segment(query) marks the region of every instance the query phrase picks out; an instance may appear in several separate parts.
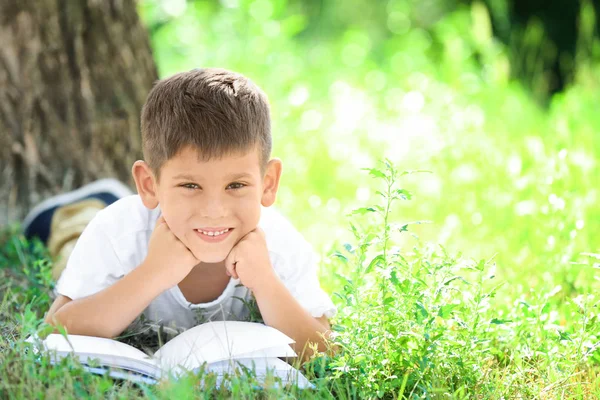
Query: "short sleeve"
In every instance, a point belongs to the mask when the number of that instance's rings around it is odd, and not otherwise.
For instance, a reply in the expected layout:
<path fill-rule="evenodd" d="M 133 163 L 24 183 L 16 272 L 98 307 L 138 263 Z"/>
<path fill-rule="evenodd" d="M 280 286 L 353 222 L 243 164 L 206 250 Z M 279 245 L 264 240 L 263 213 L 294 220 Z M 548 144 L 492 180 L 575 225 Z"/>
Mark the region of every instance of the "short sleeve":
<path fill-rule="evenodd" d="M 102 229 L 99 219 L 100 211 L 85 228 L 78 239 L 63 271 L 56 285 L 55 292 L 68 297 L 74 300 L 92 295 L 110 286 L 124 275 L 122 266 L 116 254 L 110 238 Z"/>
<path fill-rule="evenodd" d="M 321 288 L 317 274 L 317 256 L 309 245 L 307 246 L 301 246 L 304 250 L 287 255 L 289 266 L 287 273 L 283 280 L 287 288 L 300 304 L 315 318 L 325 316 L 330 319 L 336 314 L 337 310 L 328 294 Z"/>

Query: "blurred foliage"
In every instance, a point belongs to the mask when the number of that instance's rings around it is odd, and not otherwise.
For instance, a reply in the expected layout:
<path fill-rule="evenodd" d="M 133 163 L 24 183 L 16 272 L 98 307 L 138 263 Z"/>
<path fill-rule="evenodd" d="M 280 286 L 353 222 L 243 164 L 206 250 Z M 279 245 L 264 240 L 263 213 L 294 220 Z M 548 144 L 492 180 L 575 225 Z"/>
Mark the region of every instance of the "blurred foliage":
<path fill-rule="evenodd" d="M 600 48 L 587 46 L 600 37 L 596 26 L 600 24 L 600 3 L 593 0 L 579 0 L 567 3 L 557 0 L 544 1 L 532 0 L 461 0 L 463 3 L 476 5 L 480 1 L 490 10 L 493 32 L 508 48 L 511 67 L 511 76 L 518 78 L 538 101 L 546 105 L 552 94 L 559 92 L 573 82 L 578 67 L 590 57 L 599 57 Z"/>
<path fill-rule="evenodd" d="M 467 4 L 438 0 L 347 1 L 229 0 L 216 1 L 146 0 L 139 2 L 139 10 L 150 31 L 153 48 L 161 76 L 196 67 L 219 66 L 246 74 L 266 91 L 271 101 L 274 130 L 274 155 L 284 160 L 284 174 L 277 204 L 323 255 L 350 238 L 344 216 L 353 208 L 374 198 L 367 176 L 359 171 L 385 156 L 405 169 L 428 169 L 434 174 L 409 176 L 405 183 L 416 195 L 416 200 L 398 210 L 392 217 L 399 221 L 426 219 L 434 223 L 412 228 L 422 239 L 435 241 L 473 257 L 488 257 L 495 254 L 502 275 L 531 287 L 543 280 L 558 280 L 568 288 L 576 287 L 584 269 L 571 263 L 581 261 L 580 253 L 598 249 L 599 191 L 600 118 L 596 113 L 600 90 L 600 44 L 594 37 L 596 16 L 589 2 L 583 2 L 578 47 L 578 67 L 573 84 L 552 98 L 547 108 L 541 108 L 518 82 L 511 79 L 508 48 L 493 37 L 490 13 L 482 2 Z M 499 19 L 509 8 L 501 1 L 494 1 L 494 19 Z M 324 286 L 334 289 L 333 274 L 324 267 Z M 533 46 L 545 39 L 539 35 L 529 38 Z M 403 240 L 404 247 L 411 248 L 410 240 Z"/>

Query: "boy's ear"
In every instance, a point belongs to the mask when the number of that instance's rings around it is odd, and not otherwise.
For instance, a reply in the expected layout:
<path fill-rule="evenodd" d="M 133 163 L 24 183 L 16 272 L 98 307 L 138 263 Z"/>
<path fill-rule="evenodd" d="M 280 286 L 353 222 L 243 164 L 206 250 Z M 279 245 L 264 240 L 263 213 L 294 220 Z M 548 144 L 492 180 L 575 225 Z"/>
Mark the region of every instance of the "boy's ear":
<path fill-rule="evenodd" d="M 265 207 L 269 207 L 275 202 L 280 180 L 281 175 L 282 171 L 282 163 L 280 159 L 274 158 L 268 162 L 263 180 L 263 191 L 261 199 L 261 204 Z"/>
<path fill-rule="evenodd" d="M 157 207 L 159 203 L 157 193 L 157 187 L 154 176 L 147 163 L 142 160 L 137 160 L 132 167 L 132 174 L 136 185 L 137 191 L 145 207 L 149 209 L 153 209 Z"/>

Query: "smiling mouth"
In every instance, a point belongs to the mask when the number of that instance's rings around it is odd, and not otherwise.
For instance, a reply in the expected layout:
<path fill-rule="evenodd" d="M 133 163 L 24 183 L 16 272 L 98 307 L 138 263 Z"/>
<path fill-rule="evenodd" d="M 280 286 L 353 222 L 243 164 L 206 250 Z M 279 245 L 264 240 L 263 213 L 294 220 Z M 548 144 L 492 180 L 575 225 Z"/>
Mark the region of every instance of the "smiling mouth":
<path fill-rule="evenodd" d="M 217 237 L 226 234 L 234 229 L 232 228 L 227 228 L 220 230 L 216 231 L 214 230 L 206 231 L 199 229 L 195 229 L 193 230 L 197 232 L 210 237 Z"/>

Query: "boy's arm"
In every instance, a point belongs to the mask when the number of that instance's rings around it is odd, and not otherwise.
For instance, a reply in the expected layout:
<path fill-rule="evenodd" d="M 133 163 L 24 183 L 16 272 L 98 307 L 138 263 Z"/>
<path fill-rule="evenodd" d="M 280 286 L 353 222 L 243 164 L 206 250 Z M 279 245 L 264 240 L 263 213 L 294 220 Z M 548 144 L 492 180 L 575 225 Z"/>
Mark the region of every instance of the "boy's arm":
<path fill-rule="evenodd" d="M 57 311 L 66 304 L 72 301 L 70 297 L 62 295 L 59 295 L 54 301 L 46 314 L 45 319 L 46 322 L 49 322 L 49 317 L 51 317 Z"/>
<path fill-rule="evenodd" d="M 323 316 L 316 318 L 327 330 L 330 330 L 331 328 L 329 321 L 329 320 L 324 314 Z"/>
<path fill-rule="evenodd" d="M 323 336 L 327 338 L 330 332 L 329 322 L 325 316 L 318 318 L 313 317 L 309 312 L 304 309 L 292 295 L 279 278 L 274 274 L 268 285 L 262 285 L 253 291 L 263 319 L 266 324 L 275 328 L 294 339 L 296 343 L 292 346 L 304 362 L 312 356 L 312 351 L 306 346 L 309 341 L 317 344 L 319 353 L 327 350 Z"/>
<path fill-rule="evenodd" d="M 256 228 L 239 240 L 230 252 L 225 261 L 228 275 L 239 278 L 242 284 L 252 291 L 265 323 L 279 330 L 293 339 L 296 343 L 292 346 L 303 361 L 309 359 L 313 352 L 306 346 L 308 342 L 316 343 L 319 352 L 328 350 L 329 324 L 326 317 L 315 318 L 307 311 L 291 293 L 281 280 L 273 268 L 262 229 Z M 310 263 L 301 272 L 305 275 L 312 275 Z M 316 282 L 310 282 L 310 286 L 314 286 Z M 337 351 L 334 345 L 332 350 Z"/>
<path fill-rule="evenodd" d="M 112 338 L 122 333 L 145 308 L 161 293 L 182 281 L 196 265 L 200 263 L 184 244 L 173 234 L 162 215 L 157 221 L 148 245 L 148 253 L 144 261 L 136 268 L 110 286 L 92 295 L 68 302 L 59 308 L 53 305 L 50 311 L 58 309 L 55 313 L 49 312 L 45 321 L 55 326 L 59 324 L 67 328 L 68 334 L 76 334 Z"/>
<path fill-rule="evenodd" d="M 55 300 L 44 321 L 55 326 L 60 324 L 67 329 L 68 334 L 95 336 L 109 338 L 115 337 L 122 333 L 136 317 L 140 315 L 152 300 L 169 287 L 164 286 L 165 279 L 162 275 L 143 263 L 137 268 L 110 286 L 93 295 L 72 301 L 67 297 L 61 296 Z"/>

